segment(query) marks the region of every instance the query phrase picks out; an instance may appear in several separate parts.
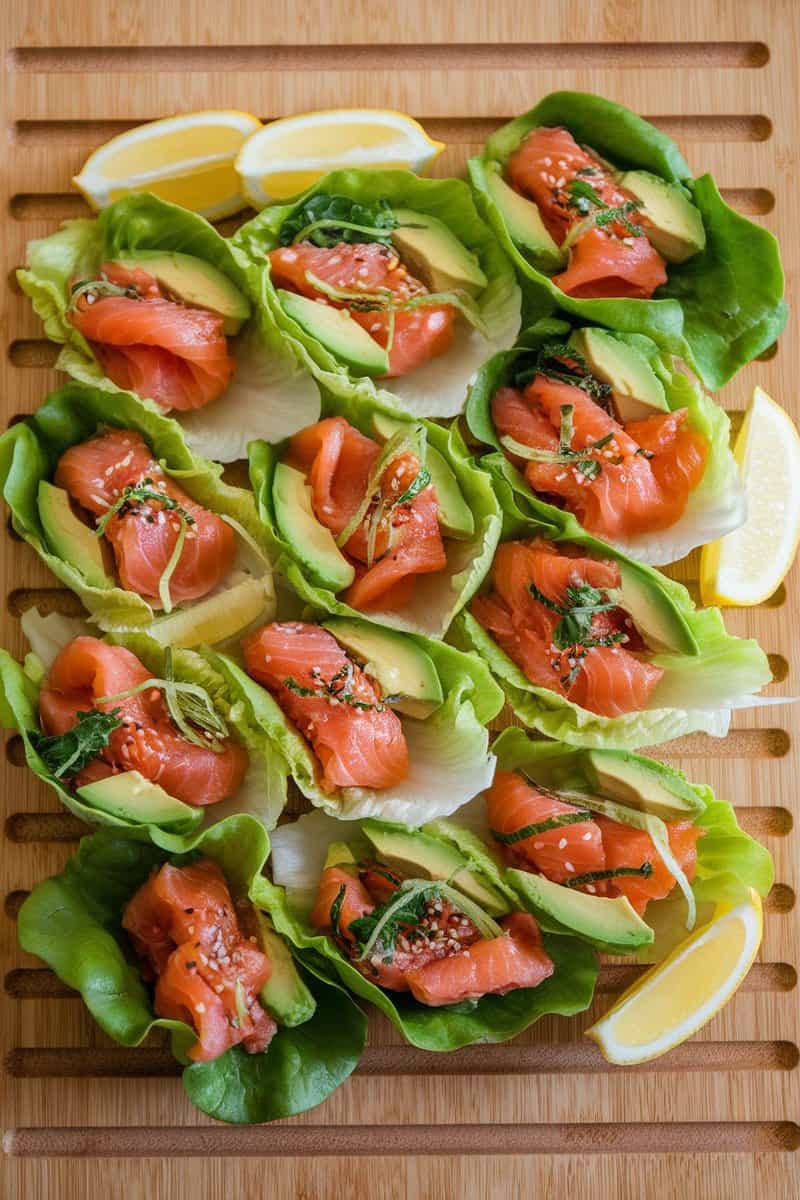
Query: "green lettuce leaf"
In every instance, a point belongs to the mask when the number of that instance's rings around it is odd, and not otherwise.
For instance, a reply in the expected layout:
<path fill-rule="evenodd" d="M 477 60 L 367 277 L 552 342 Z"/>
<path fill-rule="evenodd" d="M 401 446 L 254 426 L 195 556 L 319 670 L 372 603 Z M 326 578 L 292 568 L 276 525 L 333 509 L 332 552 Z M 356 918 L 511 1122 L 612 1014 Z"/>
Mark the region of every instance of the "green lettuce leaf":
<path fill-rule="evenodd" d="M 662 354 L 652 339 L 636 334 L 614 334 L 618 339 L 629 343 L 646 359 L 663 385 L 670 410 L 688 409 L 687 424 L 709 442 L 709 453 L 702 479 L 690 496 L 686 509 L 678 521 L 667 530 L 635 535 L 612 542 L 617 548 L 641 562 L 652 565 L 663 565 L 677 561 L 697 547 L 716 540 L 740 526 L 746 517 L 746 493 L 729 445 L 730 422 L 726 413 L 699 385 L 677 369 L 669 356 Z M 566 339 L 574 327 L 568 322 L 545 317 L 523 332 L 515 348 L 497 355 L 482 368 L 470 390 L 465 413 L 468 426 L 475 437 L 504 453 L 491 416 L 491 400 L 498 388 L 511 384 L 524 356 L 548 342 Z M 545 520 L 559 523 L 564 512 L 537 496 L 537 509 Z M 534 495 L 520 474 L 512 468 L 506 475 L 511 483 L 517 482 L 528 496 Z"/>
<path fill-rule="evenodd" d="M 291 543 L 281 536 L 275 517 L 273 486 L 275 467 L 282 457 L 281 452 L 260 441 L 250 445 L 250 475 L 259 515 L 271 538 L 278 568 L 305 603 L 333 614 L 351 616 L 430 637 L 443 637 L 454 616 L 474 594 L 489 568 L 500 534 L 501 516 L 490 478 L 477 465 L 468 452 L 456 422 L 447 430 L 426 421 L 424 425 L 428 441 L 446 460 L 475 519 L 475 532 L 466 539 L 445 538 L 447 565 L 442 571 L 417 577 L 412 601 L 401 609 L 361 613 L 337 598 L 335 593 L 314 583 L 307 577 Z M 354 404 L 329 399 L 325 403 L 326 415 L 341 415 L 367 436 L 375 437 L 374 416 L 386 413 L 386 408 L 369 401 Z"/>
<path fill-rule="evenodd" d="M 319 419 L 319 392 L 311 376 L 302 368 L 262 300 L 263 287 L 259 270 L 245 271 L 228 243 L 204 218 L 146 193 L 122 198 L 103 211 L 97 220 L 68 221 L 57 234 L 29 244 L 26 268 L 18 272 L 19 282 L 43 323 L 48 337 L 64 346 L 57 365 L 78 380 L 112 392 L 111 406 L 121 391 L 103 372 L 87 341 L 72 326 L 67 312 L 73 280 L 93 278 L 101 263 L 144 250 L 174 251 L 192 255 L 221 270 L 250 300 L 254 308 L 250 319 L 236 337 L 229 340 L 229 349 L 236 362 L 236 372 L 223 397 L 202 408 L 177 414 L 188 443 L 197 453 L 225 462 L 245 457 L 248 441 L 258 437 L 276 441 Z M 157 414 L 164 411 L 152 401 L 144 401 Z"/>
<path fill-rule="evenodd" d="M 570 515 L 541 504 L 502 454 L 487 455 L 481 462 L 493 475 L 496 493 L 504 511 L 504 538 L 541 538 L 578 545 L 592 556 L 614 560 L 651 598 L 653 608 L 667 614 L 685 643 L 685 653 L 657 648 L 648 660 L 665 672 L 651 695 L 647 709 L 612 718 L 597 715 L 542 687 L 534 686 L 467 610 L 457 615 L 447 638 L 459 648 L 477 651 L 490 665 L 516 715 L 525 725 L 547 736 L 569 744 L 633 749 L 670 740 L 696 730 L 723 737 L 728 731 L 732 709 L 759 703 L 754 694 L 772 679 L 767 657 L 754 640 L 737 638 L 727 633 L 719 609 L 696 609 L 685 587 L 585 533 Z"/>
<path fill-rule="evenodd" d="M 576 938 L 544 936 L 545 948 L 555 964 L 555 973 L 536 988 L 513 991 L 504 996 L 485 996 L 473 1006 L 426 1007 L 404 993 L 387 993 L 362 976 L 329 938 L 314 931 L 308 920 L 308 912 L 315 893 L 329 842 L 351 840 L 358 828 L 315 811 L 277 830 L 273 836 L 273 884 L 259 879 L 259 889 L 278 929 L 300 952 L 302 960 L 326 963 L 349 991 L 374 1005 L 399 1029 L 410 1043 L 426 1050 L 447 1051 L 478 1042 L 501 1042 L 515 1036 L 548 1012 L 568 1016 L 584 1010 L 591 1000 L 598 969 L 595 953 Z"/>
<path fill-rule="evenodd" d="M 719 388 L 747 363 L 765 351 L 776 340 L 786 323 L 787 309 L 783 299 L 784 281 L 777 243 L 768 231 L 739 215 L 724 203 L 710 175 L 692 180 L 688 166 L 669 137 L 621 105 L 592 94 L 566 91 L 549 94 L 528 112 L 497 130 L 488 140 L 481 155 L 469 161 L 470 176 L 479 209 L 492 226 L 521 276 L 526 300 L 538 306 L 546 302 L 585 321 L 620 331 L 648 335 L 664 349 L 688 361 L 708 387 Z M 702 216 L 707 242 L 704 250 L 682 264 L 667 264 L 668 280 L 652 300 L 616 299 L 576 299 L 566 296 L 546 276 L 534 268 L 512 241 L 502 215 L 488 192 L 486 174 L 496 164 L 503 168 L 527 132 L 539 126 L 565 126 L 579 143 L 588 145 L 621 169 L 643 169 L 682 186 Z"/>
<path fill-rule="evenodd" d="M 455 340 L 451 350 L 404 377 L 388 380 L 384 387 L 368 378 L 351 379 L 345 367 L 323 346 L 286 315 L 267 274 L 263 276 L 264 292 L 274 319 L 287 336 L 297 356 L 332 395 L 372 401 L 377 397 L 385 403 L 418 416 L 451 417 L 462 410 L 470 377 L 493 352 L 511 346 L 520 326 L 520 296 L 512 268 L 489 228 L 478 215 L 465 182 L 450 179 L 424 180 L 404 170 L 335 170 L 289 204 L 271 206 L 238 230 L 231 241 L 247 271 L 268 271 L 268 253 L 279 245 L 279 232 L 286 219 L 312 196 L 322 192 L 347 196 L 366 202 L 382 199 L 397 207 L 409 208 L 440 219 L 478 259 L 489 283 L 478 299 L 479 313 L 488 332 L 488 339 L 461 318 L 458 322 Z"/>
<path fill-rule="evenodd" d="M 187 1052 L 197 1037 L 184 1022 L 154 1017 L 150 992 L 132 963 L 129 944 L 120 924 L 126 902 L 168 856 L 163 848 L 105 829 L 82 840 L 78 851 L 68 862 L 62 873 L 37 885 L 19 913 L 19 940 L 23 949 L 42 958 L 66 984 L 78 990 L 100 1028 L 122 1046 L 138 1046 L 152 1030 L 164 1030 L 170 1035 L 173 1054 L 185 1068 L 182 1082 L 197 1108 L 216 1119 L 231 1122 L 260 1122 L 291 1116 L 320 1103 L 345 1080 L 358 1063 L 365 1042 L 366 1019 L 344 990 L 331 979 L 301 965 L 303 975 L 317 1003 L 313 1016 L 301 1026 L 280 1027 L 265 1053 L 250 1055 L 237 1046 L 212 1062 L 187 1064 Z M 235 896 L 255 896 L 269 849 L 268 837 L 258 821 L 243 815 L 220 822 L 185 847 L 218 861 Z"/>
<path fill-rule="evenodd" d="M 235 738 L 246 748 L 250 764 L 237 794 L 208 808 L 201 808 L 183 823 L 172 821 L 168 825 L 138 824 L 90 805 L 50 771 L 34 746 L 31 734 L 41 732 L 38 713 L 39 683 L 56 654 L 71 638 L 92 632 L 81 620 L 66 619 L 55 613 L 45 618 L 30 609 L 23 619 L 23 628 L 31 643 L 35 657 L 22 667 L 8 652 L 0 648 L 0 719 L 5 728 L 15 730 L 22 736 L 27 766 L 54 790 L 66 808 L 85 822 L 127 831 L 131 836 L 152 840 L 155 845 L 171 853 L 185 852 L 196 841 L 198 824 L 208 827 L 231 814 L 252 814 L 267 830 L 274 827 L 287 801 L 287 767 L 243 694 L 231 699 L 224 678 L 197 651 L 176 649 L 172 655 L 176 680 L 202 685 Z M 157 678 L 164 678 L 165 648 L 144 634 L 110 637 L 106 639 L 131 650 Z"/>
<path fill-rule="evenodd" d="M 308 744 L 268 691 L 251 679 L 230 657 L 211 651 L 202 652 L 212 667 L 224 677 L 231 697 L 248 699 L 254 718 L 272 741 L 304 796 L 328 813 L 350 819 L 370 817 L 417 825 L 454 811 L 470 796 L 490 783 L 494 769 L 486 723 L 494 718 L 502 706 L 503 697 L 486 666 L 476 655 L 465 654 L 439 642 L 408 634 L 409 638 L 430 656 L 437 670 L 444 695 L 443 703 L 424 721 L 399 714 L 409 751 L 410 767 L 408 778 L 388 789 L 344 788 L 331 795 L 318 786 L 318 763 Z"/>
<path fill-rule="evenodd" d="M 733 808 L 728 802 L 717 798 L 709 786 L 692 783 L 675 767 L 647 758 L 645 762 L 649 770 L 661 774 L 667 786 L 676 778 L 681 786 L 691 788 L 702 807 L 693 821 L 706 832 L 697 842 L 697 860 L 692 888 L 698 909 L 698 926 L 709 919 L 717 904 L 737 904 L 745 900 L 751 888 L 764 898 L 774 882 L 774 865 L 768 850 L 739 827 Z M 521 729 L 505 729 L 492 746 L 500 769 L 520 771 L 539 786 L 598 795 L 584 750 L 557 742 L 544 742 L 531 739 Z M 676 888 L 666 899 L 649 903 L 644 919 L 656 931 L 654 943 L 637 949 L 636 957 L 645 962 L 659 962 L 686 936 L 686 902 Z M 490 839 L 485 801 L 480 798 L 468 806 L 469 813 L 457 812 L 453 823 L 461 823 L 465 818 L 469 827 L 486 838 Z M 519 899 L 525 900 L 525 893 L 518 888 Z M 513 883 L 514 875 L 511 871 L 506 880 Z"/>
<path fill-rule="evenodd" d="M 263 589 L 263 618 L 268 621 L 274 613 L 275 600 L 270 561 L 271 544 L 258 517 L 252 492 L 223 482 L 221 466 L 193 454 L 187 446 L 179 425 L 129 393 L 71 382 L 50 395 L 34 415 L 10 427 L 0 438 L 0 488 L 11 511 L 14 530 L 34 549 L 57 578 L 79 596 L 95 624 L 105 631 L 146 628 L 166 644 L 191 646 L 199 641 L 218 641 L 208 628 L 216 610 L 222 639 L 237 633 L 234 588 L 245 583 Z M 142 597 L 119 586 L 100 588 L 89 583 L 78 566 L 54 552 L 48 545 L 39 514 L 37 498 L 40 481 L 52 479 L 59 458 L 69 447 L 83 442 L 108 425 L 140 432 L 167 473 L 196 501 L 229 522 L 237 533 L 238 556 L 230 575 L 212 595 L 176 608 L 172 614 L 157 613 Z M 253 620 L 251 608 L 244 621 Z"/>

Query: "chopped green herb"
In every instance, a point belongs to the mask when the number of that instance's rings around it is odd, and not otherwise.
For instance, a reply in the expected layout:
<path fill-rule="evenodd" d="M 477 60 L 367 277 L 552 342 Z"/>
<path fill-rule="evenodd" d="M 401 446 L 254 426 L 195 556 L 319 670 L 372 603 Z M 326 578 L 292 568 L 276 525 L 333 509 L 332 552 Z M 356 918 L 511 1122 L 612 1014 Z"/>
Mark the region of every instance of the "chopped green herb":
<path fill-rule="evenodd" d="M 332 930 L 335 936 L 340 936 L 340 931 L 339 924 L 342 906 L 346 893 L 346 885 L 342 884 L 339 889 L 330 909 L 330 917 Z"/>
<path fill-rule="evenodd" d="M 639 867 L 621 867 L 591 872 L 577 876 L 565 881 L 565 886 L 572 888 L 578 887 L 622 876 L 636 876 L 649 879 L 653 871 L 651 862 L 646 862 Z"/>
<path fill-rule="evenodd" d="M 94 709 L 86 712 L 78 712 L 76 724 L 64 734 L 50 736 L 31 730 L 28 734 L 29 739 L 40 758 L 56 778 L 73 777 L 108 746 L 111 734 L 122 725 L 119 708 L 109 713 Z"/>
<path fill-rule="evenodd" d="M 587 810 L 576 810 L 572 812 L 567 812 L 556 815 L 543 821 L 522 827 L 509 833 L 491 830 L 492 835 L 495 840 L 504 845 L 511 845 L 554 829 L 591 820 L 592 814 Z"/>
<path fill-rule="evenodd" d="M 362 203 L 347 196 L 318 193 L 294 211 L 281 226 L 279 238 L 281 246 L 307 240 L 319 247 L 332 248 L 341 243 L 356 244 L 375 242 L 387 246 L 391 245 L 391 234 L 398 224 L 392 208 L 386 198 Z"/>

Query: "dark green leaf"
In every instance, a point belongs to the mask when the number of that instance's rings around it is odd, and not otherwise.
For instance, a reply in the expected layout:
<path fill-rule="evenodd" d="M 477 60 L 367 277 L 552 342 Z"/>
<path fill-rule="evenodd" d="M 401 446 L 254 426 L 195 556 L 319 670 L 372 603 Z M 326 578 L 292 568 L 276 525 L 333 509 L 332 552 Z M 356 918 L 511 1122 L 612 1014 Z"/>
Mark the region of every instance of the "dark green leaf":
<path fill-rule="evenodd" d="M 76 726 L 61 735 L 48 736 L 35 731 L 30 731 L 29 738 L 43 762 L 56 778 L 71 777 L 75 775 L 108 746 L 111 733 L 122 726 L 119 708 L 108 713 L 97 710 L 78 713 Z"/>
<path fill-rule="evenodd" d="M 307 240 L 320 247 L 331 248 L 342 242 L 352 244 L 374 242 L 390 246 L 392 232 L 398 225 L 390 204 L 384 199 L 361 202 L 342 195 L 319 193 L 310 198 L 284 222 L 279 235 L 280 245 L 287 246 L 298 240 Z"/>

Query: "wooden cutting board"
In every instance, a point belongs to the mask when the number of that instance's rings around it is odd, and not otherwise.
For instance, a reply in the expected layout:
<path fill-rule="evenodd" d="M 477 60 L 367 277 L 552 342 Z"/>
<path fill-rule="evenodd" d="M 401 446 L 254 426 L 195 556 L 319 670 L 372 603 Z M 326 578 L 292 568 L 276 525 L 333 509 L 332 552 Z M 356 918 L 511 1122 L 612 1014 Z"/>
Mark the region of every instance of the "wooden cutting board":
<path fill-rule="evenodd" d="M 735 1001 L 690 1044 L 634 1072 L 609 1068 L 581 1032 L 635 973 L 635 968 L 606 965 L 592 1012 L 571 1021 L 547 1019 L 509 1046 L 472 1048 L 440 1058 L 410 1050 L 387 1023 L 376 1021 L 358 1074 L 316 1111 L 278 1125 L 240 1129 L 217 1126 L 191 1108 L 161 1046 L 123 1052 L 98 1032 L 76 999 L 15 944 L 15 915 L 28 888 L 63 865 L 81 828 L 20 765 L 19 743 L 11 738 L 2 767 L 2 1012 L 6 1146 L 6 1194 L 51 1199 L 83 1195 L 187 1198 L 260 1195 L 319 1198 L 359 1193 L 372 1197 L 594 1196 L 787 1197 L 800 1193 L 797 968 L 800 946 L 794 891 L 800 865 L 800 833 L 793 831 L 798 775 L 792 739 L 800 732 L 800 706 L 741 712 L 723 742 L 695 735 L 667 748 L 662 755 L 733 802 L 745 827 L 768 843 L 777 867 L 760 958 Z M 493 128 L 555 88 L 593 89 L 642 113 L 674 136 L 697 174 L 712 170 L 730 202 L 780 236 L 793 299 L 798 299 L 797 12 L 780 0 L 530 2 L 445 0 L 215 3 L 199 0 L 95 5 L 77 0 L 9 0 L 3 22 L 5 86 L 2 92 L 3 326 L 0 400 L 3 424 L 32 411 L 55 384 L 54 351 L 12 278 L 28 240 L 52 233 L 60 220 L 87 212 L 69 182 L 91 149 L 130 125 L 181 110 L 236 107 L 270 118 L 318 107 L 368 105 L 407 110 L 449 145 L 435 173 L 456 174 Z M 764 607 L 728 613 L 733 632 L 757 636 L 774 663 L 774 695 L 798 693 L 800 602 L 795 575 Z M 60 605 L 66 597 L 29 549 L 6 533 L 0 540 L 5 591 L 1 641 L 16 653 L 23 647 L 17 617 L 32 600 Z M 721 397 L 726 409 L 739 414 L 757 382 L 797 415 L 798 333 L 793 325 L 774 354 L 742 371 Z M 696 584 L 697 561 L 679 565 L 678 577 Z"/>

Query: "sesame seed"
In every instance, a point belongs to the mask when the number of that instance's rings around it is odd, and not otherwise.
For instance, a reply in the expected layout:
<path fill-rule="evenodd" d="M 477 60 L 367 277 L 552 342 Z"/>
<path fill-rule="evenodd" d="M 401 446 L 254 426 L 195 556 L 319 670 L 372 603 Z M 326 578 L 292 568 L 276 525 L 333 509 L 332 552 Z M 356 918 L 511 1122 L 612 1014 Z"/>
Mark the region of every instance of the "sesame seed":
<path fill-rule="evenodd" d="M 586 891 L 592 894 L 596 894 L 597 888 L 592 884 L 586 884 Z"/>
<path fill-rule="evenodd" d="M 540 849 L 544 848 L 544 843 L 540 841 L 534 843 L 534 849 Z"/>
<path fill-rule="evenodd" d="M 196 1013 L 202 1014 L 206 1012 L 205 1005 L 201 1002 L 193 1006 Z"/>
<path fill-rule="evenodd" d="M 562 837 L 558 843 L 558 848 L 563 849 L 567 847 L 568 843 L 567 839 Z"/>
<path fill-rule="evenodd" d="M 591 841 L 593 837 L 593 833 L 590 831 L 588 831 L 582 835 L 582 840 L 587 841 Z"/>
<path fill-rule="evenodd" d="M 566 860 L 564 864 L 566 870 L 571 873 L 575 873 L 575 869 L 572 863 Z"/>

